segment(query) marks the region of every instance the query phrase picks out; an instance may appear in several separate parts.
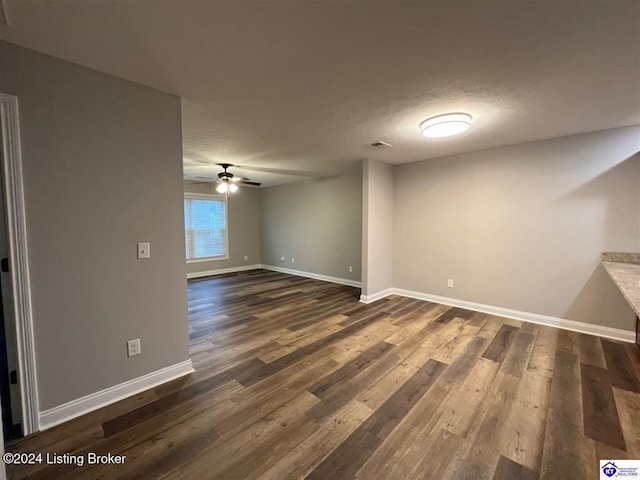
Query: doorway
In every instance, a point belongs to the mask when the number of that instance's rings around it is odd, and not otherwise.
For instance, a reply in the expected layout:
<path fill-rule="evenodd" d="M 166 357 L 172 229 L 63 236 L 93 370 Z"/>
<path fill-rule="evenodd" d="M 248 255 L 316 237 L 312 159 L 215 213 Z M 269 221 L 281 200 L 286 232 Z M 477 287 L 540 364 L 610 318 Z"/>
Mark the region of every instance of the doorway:
<path fill-rule="evenodd" d="M 26 223 L 22 177 L 22 168 L 17 97 L 0 92 L 0 266 L 0 394 L 4 439 L 10 439 L 39 431 L 39 414 L 37 390 L 35 356 L 26 235 Z"/>
<path fill-rule="evenodd" d="M 18 383 L 18 355 L 15 316 L 13 310 L 11 279 L 9 272 L 10 265 L 9 261 L 4 188 L 4 176 L 0 170 L 0 402 L 2 410 L 2 426 L 5 443 L 22 436 L 20 391 Z M 0 161 L 4 164 L 4 149 L 0 138 Z"/>

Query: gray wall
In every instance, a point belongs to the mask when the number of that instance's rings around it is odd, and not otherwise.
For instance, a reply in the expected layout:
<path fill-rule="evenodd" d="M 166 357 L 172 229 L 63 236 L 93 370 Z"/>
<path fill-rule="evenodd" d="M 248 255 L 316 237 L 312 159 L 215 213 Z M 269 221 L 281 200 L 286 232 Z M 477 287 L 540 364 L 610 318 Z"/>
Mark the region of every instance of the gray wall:
<path fill-rule="evenodd" d="M 599 256 L 602 251 L 640 251 L 640 157 L 633 155 L 640 150 L 640 128 L 632 127 L 568 137 L 399 166 L 395 170 L 394 246 L 394 287 L 590 323 L 631 330 L 634 324 L 631 310 L 600 265 Z M 446 288 L 447 278 L 455 280 L 454 289 Z"/>
<path fill-rule="evenodd" d="M 180 98 L 5 43 L 0 42 L 0 91 L 18 96 L 23 157 L 24 181 L 40 407 L 46 409 L 188 359 L 184 243 Z M 126 357 L 126 340 L 140 337 L 142 354 L 131 358 Z M 136 260 L 136 242 L 151 242 L 151 259 Z"/>
<path fill-rule="evenodd" d="M 272 187 L 261 189 L 261 257 L 264 264 L 357 281 L 361 280 L 362 216 L 362 174 L 360 169 L 357 173 Z M 286 262 L 279 261 L 282 256 L 286 256 Z M 347 271 L 350 264 L 353 268 L 353 272 Z M 295 264 L 291 263 L 291 257 L 295 258 Z"/>
<path fill-rule="evenodd" d="M 362 294 L 366 296 L 374 295 L 388 289 L 393 286 L 393 256 L 394 180 L 394 171 L 392 166 L 376 160 L 368 159 L 363 162 L 363 243 L 362 247 L 363 279 Z"/>
<path fill-rule="evenodd" d="M 239 267 L 247 265 L 261 264 L 260 253 L 260 190 L 248 187 L 241 187 L 238 191 L 230 195 L 227 207 L 229 232 L 228 236 L 229 246 L 229 258 L 225 260 L 219 260 L 207 262 L 187 263 L 187 273 L 190 274 L 215 270 L 219 269 Z M 184 182 L 184 192 L 192 193 L 218 194 L 215 190 L 215 184 L 207 183 Z M 245 254 L 249 259 L 244 260 Z"/>

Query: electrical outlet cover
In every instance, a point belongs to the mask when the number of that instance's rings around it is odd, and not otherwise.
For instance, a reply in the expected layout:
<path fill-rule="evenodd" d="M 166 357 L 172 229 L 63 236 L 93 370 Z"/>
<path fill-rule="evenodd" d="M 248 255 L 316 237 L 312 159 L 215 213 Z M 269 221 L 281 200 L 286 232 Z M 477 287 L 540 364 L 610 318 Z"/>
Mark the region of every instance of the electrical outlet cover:
<path fill-rule="evenodd" d="M 127 343 L 127 347 L 128 357 L 131 357 L 136 355 L 140 355 L 141 353 L 140 339 L 132 339 L 134 340 L 129 340 Z"/>

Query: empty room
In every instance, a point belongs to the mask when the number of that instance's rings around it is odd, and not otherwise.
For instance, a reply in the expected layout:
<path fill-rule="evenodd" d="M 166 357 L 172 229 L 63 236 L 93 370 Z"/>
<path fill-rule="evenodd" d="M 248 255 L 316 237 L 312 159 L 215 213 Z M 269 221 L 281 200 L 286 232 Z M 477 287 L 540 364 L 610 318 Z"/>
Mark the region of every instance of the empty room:
<path fill-rule="evenodd" d="M 426 1 L 0 0 L 0 390 L 3 442 L 0 479 L 441 480 L 591 480 L 640 476 L 640 1 Z"/>

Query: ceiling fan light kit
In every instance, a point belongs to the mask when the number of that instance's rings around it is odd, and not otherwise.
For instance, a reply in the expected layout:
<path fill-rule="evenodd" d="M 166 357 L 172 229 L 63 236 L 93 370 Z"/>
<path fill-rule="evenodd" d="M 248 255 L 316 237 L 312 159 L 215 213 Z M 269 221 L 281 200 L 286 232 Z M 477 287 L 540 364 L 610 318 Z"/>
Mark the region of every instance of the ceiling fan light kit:
<path fill-rule="evenodd" d="M 441 138 L 456 135 L 464 132 L 470 128 L 472 116 L 465 113 L 450 113 L 432 117 L 420 123 L 420 129 L 422 136 L 429 138 Z"/>
<path fill-rule="evenodd" d="M 220 181 L 216 187 L 216 191 L 219 193 L 223 194 L 228 193 L 233 193 L 237 191 L 238 190 L 238 186 L 228 181 Z"/>
<path fill-rule="evenodd" d="M 250 181 L 249 179 L 238 177 L 234 177 L 234 173 L 228 172 L 228 168 L 232 167 L 232 164 L 222 163 L 216 165 L 223 167 L 223 172 L 218 173 L 219 180 L 216 189 L 217 193 L 228 195 L 237 191 L 238 189 L 238 185 L 245 185 L 260 186 L 262 183 Z"/>

